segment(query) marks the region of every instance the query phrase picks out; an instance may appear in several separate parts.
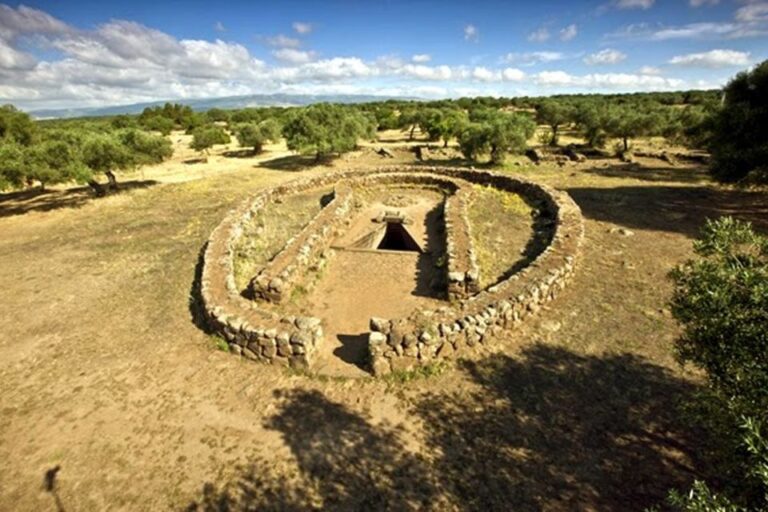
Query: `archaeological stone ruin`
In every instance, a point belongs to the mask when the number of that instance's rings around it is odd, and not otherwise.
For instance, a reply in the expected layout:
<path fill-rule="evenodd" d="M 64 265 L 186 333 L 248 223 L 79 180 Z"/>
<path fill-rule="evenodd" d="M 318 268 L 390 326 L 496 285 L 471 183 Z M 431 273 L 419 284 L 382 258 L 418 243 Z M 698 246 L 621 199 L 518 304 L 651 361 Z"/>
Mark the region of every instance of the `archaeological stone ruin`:
<path fill-rule="evenodd" d="M 226 339 L 233 354 L 255 361 L 313 371 L 319 351 L 330 341 L 326 332 L 329 319 L 311 312 L 291 310 L 293 302 L 323 277 L 323 268 L 342 253 L 357 254 L 362 258 L 376 258 L 378 254 L 411 254 L 416 258 L 430 258 L 420 269 L 436 297 L 431 308 L 417 307 L 409 313 L 390 318 L 376 316 L 363 319 L 369 330 L 364 334 L 365 368 L 375 376 L 410 370 L 440 359 L 471 356 L 476 347 L 489 345 L 541 309 L 542 305 L 554 299 L 573 275 L 585 229 L 579 207 L 564 193 L 511 174 L 459 168 L 417 167 L 384 167 L 372 169 L 331 173 L 318 177 L 301 179 L 259 192 L 230 213 L 213 231 L 204 250 L 200 292 L 205 319 L 211 330 Z M 540 215 L 546 222 L 545 245 L 525 267 L 505 274 L 501 279 L 483 287 L 483 268 L 479 267 L 467 210 L 477 185 L 513 193 L 539 205 Z M 333 191 L 316 214 L 263 265 L 258 268 L 244 286 L 238 286 L 235 276 L 236 249 L 246 235 L 245 227 L 267 207 L 299 193 L 325 189 Z M 388 187 L 406 190 L 402 203 L 380 205 L 372 199 Z M 407 200 L 408 190 L 427 191 L 438 198 L 428 208 Z M 423 221 L 429 215 L 437 221 Z M 379 272 L 377 263 L 370 272 Z"/>

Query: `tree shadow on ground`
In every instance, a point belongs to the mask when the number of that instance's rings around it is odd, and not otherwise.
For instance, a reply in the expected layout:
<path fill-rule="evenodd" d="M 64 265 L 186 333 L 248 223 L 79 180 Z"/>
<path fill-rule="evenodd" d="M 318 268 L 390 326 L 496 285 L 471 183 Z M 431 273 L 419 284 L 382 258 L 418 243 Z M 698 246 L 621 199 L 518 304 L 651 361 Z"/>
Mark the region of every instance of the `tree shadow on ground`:
<path fill-rule="evenodd" d="M 267 428 L 280 432 L 296 463 L 257 459 L 241 470 L 237 478 L 219 487 L 206 483 L 201 496 L 188 510 L 222 511 L 257 510 L 638 510 L 663 501 L 669 488 L 688 485 L 697 471 L 689 451 L 696 434 L 679 420 L 675 404 L 695 388 L 666 369 L 634 355 L 583 356 L 561 348 L 538 345 L 526 349 L 518 359 L 498 354 L 477 362 L 459 362 L 459 369 L 471 381 L 451 392 L 433 392 L 417 398 L 410 411 L 422 420 L 425 455 L 406 448 L 411 435 L 388 424 L 375 425 L 365 417 L 325 398 L 320 392 L 297 390 L 285 393 L 278 412 L 264 423 Z"/>
<path fill-rule="evenodd" d="M 273 170 L 293 172 L 301 171 L 317 165 L 330 165 L 338 156 L 334 155 L 330 155 L 322 158 L 318 161 L 315 156 L 307 155 L 290 155 L 288 156 L 280 157 L 260 162 L 256 167 L 263 167 Z"/>
<path fill-rule="evenodd" d="M 254 148 L 247 148 L 243 149 L 222 151 L 221 155 L 228 158 L 251 158 L 259 154 L 252 149 Z"/>
<path fill-rule="evenodd" d="M 537 345 L 524 350 L 521 360 L 500 355 L 477 362 L 463 362 L 460 366 L 480 387 L 476 390 L 449 394 L 432 394 L 414 408 L 424 421 L 427 447 L 440 455 L 435 462 L 435 470 L 462 508 L 476 510 L 505 510 L 512 504 L 514 510 L 641 510 L 662 501 L 669 488 L 688 483 L 693 472 L 689 449 L 695 436 L 678 418 L 676 402 L 693 391 L 694 387 L 665 369 L 634 355 L 584 356 L 556 347 Z"/>
<path fill-rule="evenodd" d="M 661 166 L 649 166 L 630 163 L 616 164 L 603 167 L 594 167 L 582 170 L 585 173 L 614 178 L 630 178 L 644 181 L 657 182 L 671 182 L 692 183 L 709 182 L 710 178 L 706 168 L 700 167 L 693 168 L 689 167 Z"/>
<path fill-rule="evenodd" d="M 707 218 L 716 218 L 723 215 L 730 215 L 753 222 L 758 229 L 768 230 L 768 193 L 701 186 L 697 187 L 677 186 L 651 186 L 630 186 L 610 188 L 566 188 L 567 191 L 580 207 L 585 217 L 596 220 L 613 223 L 627 227 L 681 233 L 691 237 L 698 236 L 701 227 Z"/>
<path fill-rule="evenodd" d="M 35 211 L 45 212 L 63 208 L 78 208 L 91 201 L 100 199 L 94 195 L 90 186 L 69 188 L 65 190 L 48 190 L 32 189 L 15 192 L 0 194 L 0 218 L 24 214 Z M 119 188 L 115 191 L 110 191 L 109 195 L 125 192 L 136 189 L 147 188 L 160 183 L 154 180 L 136 180 L 132 181 L 119 182 Z"/>

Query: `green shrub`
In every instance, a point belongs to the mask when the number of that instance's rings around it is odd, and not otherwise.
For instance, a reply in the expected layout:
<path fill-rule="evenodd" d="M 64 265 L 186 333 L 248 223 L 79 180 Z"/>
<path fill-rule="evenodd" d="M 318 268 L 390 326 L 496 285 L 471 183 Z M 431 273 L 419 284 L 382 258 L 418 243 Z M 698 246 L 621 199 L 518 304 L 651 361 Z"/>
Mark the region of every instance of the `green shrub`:
<path fill-rule="evenodd" d="M 716 406 L 705 406 L 699 416 L 701 424 L 715 430 L 713 438 L 720 439 L 720 486 L 723 492 L 715 493 L 701 481 L 686 495 L 675 494 L 671 496 L 672 504 L 680 510 L 697 511 L 768 510 L 768 437 L 766 430 L 768 419 L 768 238 L 755 232 L 749 223 L 726 217 L 715 221 L 708 221 L 693 248 L 698 258 L 686 262 L 671 273 L 675 288 L 671 304 L 673 314 L 683 327 L 683 333 L 674 346 L 680 362 L 689 363 L 704 371 L 709 387 L 709 403 Z"/>

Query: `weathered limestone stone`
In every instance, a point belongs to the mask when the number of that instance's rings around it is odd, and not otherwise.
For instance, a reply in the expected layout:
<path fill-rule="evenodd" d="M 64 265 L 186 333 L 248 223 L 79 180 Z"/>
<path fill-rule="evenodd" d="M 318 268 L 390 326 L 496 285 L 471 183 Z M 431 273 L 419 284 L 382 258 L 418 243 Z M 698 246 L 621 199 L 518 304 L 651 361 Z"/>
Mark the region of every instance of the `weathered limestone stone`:
<path fill-rule="evenodd" d="M 303 347 L 310 346 L 312 342 L 312 338 L 310 334 L 306 332 L 302 331 L 297 331 L 292 334 L 290 338 L 290 345 L 298 345 Z"/>
<path fill-rule="evenodd" d="M 277 347 L 275 346 L 264 346 L 262 349 L 262 355 L 267 358 L 272 359 L 276 357 L 277 353 Z"/>
<path fill-rule="evenodd" d="M 309 362 L 307 356 L 304 354 L 298 354 L 290 357 L 290 366 L 295 369 L 305 371 L 309 369 Z"/>
<path fill-rule="evenodd" d="M 402 341 L 403 346 L 408 347 L 415 346 L 417 342 L 417 339 L 415 335 L 408 333 L 410 334 L 406 334 L 403 338 L 403 343 Z"/>
<path fill-rule="evenodd" d="M 313 317 L 297 317 L 295 320 L 295 324 L 298 329 L 305 330 L 310 330 L 320 325 L 321 324 L 321 320 L 317 318 Z"/>
<path fill-rule="evenodd" d="M 375 317 L 371 317 L 369 323 L 371 331 L 375 331 L 380 332 L 384 334 L 389 334 L 390 328 L 390 322 L 386 319 Z"/>
<path fill-rule="evenodd" d="M 251 350 L 247 348 L 243 348 L 242 351 L 243 355 L 247 358 L 255 361 L 259 359 L 257 355 Z"/>
<path fill-rule="evenodd" d="M 382 346 L 387 343 L 388 339 L 386 335 L 380 332 L 374 331 L 369 333 L 368 340 L 369 346 Z"/>

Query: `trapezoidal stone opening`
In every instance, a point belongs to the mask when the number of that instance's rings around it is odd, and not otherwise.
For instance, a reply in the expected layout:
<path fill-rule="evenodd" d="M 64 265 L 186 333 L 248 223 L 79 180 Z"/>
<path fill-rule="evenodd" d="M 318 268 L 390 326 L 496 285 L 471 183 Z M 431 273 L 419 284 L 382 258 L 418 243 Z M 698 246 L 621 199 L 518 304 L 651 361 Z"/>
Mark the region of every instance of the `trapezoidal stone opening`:
<path fill-rule="evenodd" d="M 402 222 L 394 221 L 387 221 L 384 235 L 376 248 L 378 250 L 388 250 L 399 251 L 422 252 L 421 248 L 405 227 Z"/>

